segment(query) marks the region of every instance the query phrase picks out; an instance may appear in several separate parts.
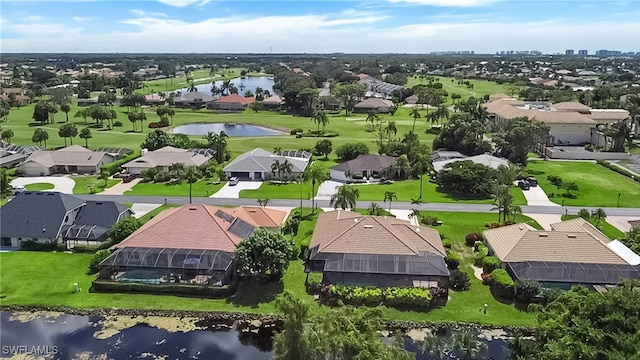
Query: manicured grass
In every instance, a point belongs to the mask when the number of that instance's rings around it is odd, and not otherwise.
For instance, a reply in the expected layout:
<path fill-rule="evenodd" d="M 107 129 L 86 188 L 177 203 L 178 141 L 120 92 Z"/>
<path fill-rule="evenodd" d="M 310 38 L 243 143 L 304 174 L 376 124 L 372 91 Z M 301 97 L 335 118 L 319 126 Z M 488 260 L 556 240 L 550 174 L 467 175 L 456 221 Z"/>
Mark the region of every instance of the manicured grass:
<path fill-rule="evenodd" d="M 370 200 L 380 202 L 384 201 L 384 195 L 386 191 L 391 191 L 396 193 L 397 201 L 404 202 L 408 202 L 419 197 L 420 180 L 405 180 L 403 181 L 397 181 L 392 184 L 360 184 L 354 185 L 359 191 L 360 195 L 358 200 L 366 201 Z M 454 202 L 490 204 L 494 201 L 490 198 L 472 198 L 439 192 L 437 184 L 429 182 L 426 178 L 423 181 L 423 193 L 421 202 L 426 203 L 450 203 Z M 510 191 L 514 197 L 514 205 L 525 205 L 526 203 L 522 190 L 516 187 L 512 187 Z"/>
<path fill-rule="evenodd" d="M 179 206 L 180 205 L 172 204 L 165 204 L 167 205 L 162 205 L 154 209 L 146 214 L 140 218 L 139 219 L 143 224 L 145 223 L 161 212 L 165 210 Z"/>
<path fill-rule="evenodd" d="M 55 187 L 52 183 L 46 183 L 42 182 L 44 183 L 35 183 L 29 184 L 25 186 L 26 190 L 31 191 L 40 191 L 53 189 Z"/>
<path fill-rule="evenodd" d="M 301 196 L 304 199 L 310 199 L 312 188 L 311 182 L 305 181 L 306 182 L 273 183 L 267 180 L 257 190 L 240 190 L 240 198 L 258 198 L 281 199 L 300 199 Z M 316 184 L 314 196 L 318 189 L 318 184 Z"/>
<path fill-rule="evenodd" d="M 458 80 L 451 77 L 447 77 L 433 76 L 443 84 L 443 89 L 447 91 L 449 95 L 456 93 L 461 95 L 463 99 L 465 99 L 471 96 L 478 98 L 482 98 L 486 95 L 490 95 L 496 93 L 507 93 L 507 90 L 505 86 L 497 83 L 485 80 L 467 79 L 470 83 L 474 85 L 474 89 L 468 89 L 465 84 L 458 85 Z M 406 87 L 412 87 L 419 84 L 427 84 L 427 80 L 414 77 L 409 77 Z M 447 100 L 448 105 L 452 104 L 450 96 Z"/>
<path fill-rule="evenodd" d="M 122 180 L 111 179 L 107 179 L 107 184 L 105 187 L 105 181 L 98 176 L 92 175 L 73 176 L 73 179 L 76 183 L 73 190 L 74 194 L 89 194 L 98 193 L 108 188 L 113 186 Z"/>
<path fill-rule="evenodd" d="M 166 183 L 137 183 L 132 189 L 125 192 L 125 195 L 173 196 L 189 196 L 189 182 L 184 181 L 180 184 L 170 185 Z M 226 182 L 221 182 L 216 185 L 212 179 L 202 179 L 192 184 L 192 197 L 207 197 L 218 191 Z"/>
<path fill-rule="evenodd" d="M 189 76 L 193 79 L 196 86 L 206 84 L 210 85 L 213 81 L 217 81 L 231 79 L 242 76 L 240 74 L 243 68 L 231 68 L 227 69 L 224 69 L 224 75 L 222 69 L 218 69 L 213 76 L 210 73 L 210 69 L 197 69 L 191 72 Z M 140 90 L 138 90 L 147 94 L 156 94 L 159 92 L 170 92 L 173 90 L 189 87 L 186 76 L 179 76 L 179 77 L 146 81 L 143 84 L 147 87 Z M 208 88 L 206 90 L 204 86 L 198 91 L 210 95 Z M 267 76 L 267 74 L 263 74 L 263 76 Z"/>
<path fill-rule="evenodd" d="M 597 228 L 610 239 L 613 240 L 618 239 L 624 237 L 625 234 L 617 228 L 612 225 L 605 220 L 601 220 L 596 227 L 596 219 L 592 217 L 587 220 L 588 221 Z M 578 217 L 578 215 L 570 215 L 564 216 L 563 214 L 562 219 L 563 221 L 566 220 L 574 219 Z"/>
<path fill-rule="evenodd" d="M 560 204 L 564 201 L 564 205 L 571 206 L 608 207 L 616 207 L 618 199 L 620 193 L 620 207 L 637 207 L 640 203 L 640 184 L 626 177 L 595 163 L 587 162 L 547 161 L 530 161 L 526 168 L 529 174 L 536 176 L 538 182 L 552 202 Z M 558 189 L 547 180 L 548 175 L 559 176 L 565 182 L 575 182 L 580 189 L 574 194 L 577 198 L 570 198 L 561 196 L 566 192 L 562 189 Z"/>
<path fill-rule="evenodd" d="M 309 245 L 311 241 L 312 237 L 316 224 L 318 216 L 324 211 L 318 208 L 315 214 L 311 214 L 311 208 L 302 208 L 302 213 L 303 217 L 300 223 L 297 235 L 293 237 L 299 250 L 300 245 Z M 299 211 L 300 208 L 296 208 L 291 211 L 290 218 L 295 212 Z"/>

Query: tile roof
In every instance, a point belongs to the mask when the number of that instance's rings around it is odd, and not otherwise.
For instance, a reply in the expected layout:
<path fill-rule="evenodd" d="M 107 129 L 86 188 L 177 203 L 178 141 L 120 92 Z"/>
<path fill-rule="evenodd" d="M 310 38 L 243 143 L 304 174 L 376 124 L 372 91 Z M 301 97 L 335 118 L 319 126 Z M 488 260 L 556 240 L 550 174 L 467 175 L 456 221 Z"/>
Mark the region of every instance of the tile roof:
<path fill-rule="evenodd" d="M 292 164 L 293 168 L 292 169 L 293 172 L 303 172 L 309 164 L 309 158 L 304 158 L 275 154 L 260 148 L 255 148 L 253 150 L 243 153 L 230 162 L 224 169 L 224 171 L 242 172 L 245 171 L 258 171 L 271 172 L 271 165 L 277 160 L 281 162 L 287 161 Z"/>
<path fill-rule="evenodd" d="M 313 235 L 310 246 L 312 250 L 312 257 L 319 253 L 340 253 L 363 254 L 396 255 L 404 255 L 415 256 L 426 252 L 437 255 L 445 256 L 445 251 L 440 236 L 436 230 L 424 227 L 411 225 L 410 222 L 391 217 L 365 216 L 355 212 L 338 210 L 320 214 Z"/>
<path fill-rule="evenodd" d="M 145 155 L 135 159 L 121 166 L 127 168 L 131 167 L 140 168 L 151 168 L 160 166 L 167 167 L 175 163 L 181 163 L 188 167 L 191 166 L 199 166 L 204 164 L 211 160 L 211 157 L 210 157 L 190 151 L 186 149 L 180 149 L 169 146 L 154 151 L 150 151 Z"/>
<path fill-rule="evenodd" d="M 273 209 L 252 215 L 251 207 L 247 210 L 235 208 L 231 209 L 214 206 L 197 204 L 190 204 L 163 211 L 148 222 L 115 247 L 119 248 L 132 247 L 157 248 L 215 250 L 230 252 L 235 252 L 237 244 L 252 233 L 258 225 L 270 222 L 263 218 L 268 216 L 271 220 L 284 219 L 285 215 L 281 212 Z M 231 227 L 235 225 L 244 225 L 242 231 L 236 231 Z"/>
<path fill-rule="evenodd" d="M 392 101 L 379 98 L 370 98 L 364 100 L 360 102 L 355 105 L 356 108 L 373 108 L 386 107 L 390 107 L 394 106 Z"/>
<path fill-rule="evenodd" d="M 280 96 L 276 95 L 273 95 L 267 98 L 262 101 L 264 103 L 271 104 L 280 104 L 284 101 L 283 100 Z"/>
<path fill-rule="evenodd" d="M 360 155 L 356 158 L 339 164 L 331 168 L 331 170 L 347 171 L 348 170 L 354 173 L 367 170 L 374 171 L 380 171 L 396 164 L 396 158 L 385 155 L 363 154 L 365 155 Z"/>
<path fill-rule="evenodd" d="M 522 108 L 526 104 L 519 100 L 495 100 L 495 101 L 484 104 L 488 112 L 505 119 L 512 119 L 518 117 L 525 117 L 546 123 L 571 124 L 597 124 L 596 121 L 584 115 L 574 111 L 560 111 L 538 110 Z"/>
<path fill-rule="evenodd" d="M 53 151 L 39 150 L 32 153 L 30 155 L 24 162 L 34 162 L 43 166 L 50 167 L 57 165 L 78 166 L 97 166 L 103 159 L 106 156 L 113 160 L 112 156 L 104 152 L 92 151 L 76 144 L 68 147 Z"/>
<path fill-rule="evenodd" d="M 587 232 L 600 241 L 606 244 L 611 241 L 607 236 L 590 223 L 582 218 L 578 217 L 573 219 L 560 222 L 552 224 L 550 224 L 551 229 L 556 231 L 573 232 Z"/>
<path fill-rule="evenodd" d="M 220 99 L 213 101 L 216 103 L 239 103 L 245 105 L 251 104 L 255 102 L 255 98 L 253 96 L 249 97 L 246 97 L 235 94 L 231 94 L 231 95 L 221 97 Z"/>
<path fill-rule="evenodd" d="M 591 109 L 590 114 L 585 114 L 585 116 L 597 121 L 612 121 L 612 122 L 625 120 L 630 117 L 630 113 L 624 109 Z"/>
<path fill-rule="evenodd" d="M 558 111 L 570 111 L 587 112 L 591 109 L 590 107 L 579 102 L 564 102 L 556 103 L 551 105 L 552 108 Z"/>
<path fill-rule="evenodd" d="M 626 261 L 610 249 L 607 244 L 596 237 L 590 232 L 584 231 L 538 231 L 525 224 L 517 224 L 483 231 L 483 236 L 499 260 L 503 262 L 522 262 L 531 261 L 577 263 L 610 264 L 627 265 Z M 565 226 L 569 228 L 575 228 L 576 222 Z"/>

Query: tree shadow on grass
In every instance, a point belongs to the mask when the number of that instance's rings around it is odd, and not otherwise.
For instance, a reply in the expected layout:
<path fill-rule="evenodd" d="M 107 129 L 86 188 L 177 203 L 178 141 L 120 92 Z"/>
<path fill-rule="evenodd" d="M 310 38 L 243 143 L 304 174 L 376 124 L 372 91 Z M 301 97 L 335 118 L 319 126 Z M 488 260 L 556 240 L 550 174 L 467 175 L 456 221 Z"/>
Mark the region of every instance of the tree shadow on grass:
<path fill-rule="evenodd" d="M 462 193 L 452 192 L 448 192 L 443 189 L 439 186 L 436 188 L 436 192 L 443 194 L 448 198 L 455 200 L 487 200 L 491 198 L 490 196 L 484 195 L 479 195 Z"/>
<path fill-rule="evenodd" d="M 257 308 L 259 304 L 272 302 L 284 289 L 284 284 L 281 280 L 274 282 L 265 283 L 253 277 L 246 277 L 241 279 L 237 289 L 235 293 L 227 299 L 227 302 L 237 306 L 249 306 L 253 308 Z"/>

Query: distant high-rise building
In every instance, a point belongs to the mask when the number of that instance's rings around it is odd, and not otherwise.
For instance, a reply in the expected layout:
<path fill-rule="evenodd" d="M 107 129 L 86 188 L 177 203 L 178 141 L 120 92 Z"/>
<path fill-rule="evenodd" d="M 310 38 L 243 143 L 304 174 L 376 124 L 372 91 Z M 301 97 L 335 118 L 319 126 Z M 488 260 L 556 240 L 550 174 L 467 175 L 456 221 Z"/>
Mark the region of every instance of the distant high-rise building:
<path fill-rule="evenodd" d="M 578 50 L 578 55 L 581 56 L 587 56 L 588 54 L 588 50 L 580 49 L 582 50 Z"/>
<path fill-rule="evenodd" d="M 565 51 L 565 55 L 568 56 L 574 56 L 574 50 L 572 49 L 568 49 Z"/>
<path fill-rule="evenodd" d="M 606 56 L 608 57 L 613 56 L 617 56 L 621 55 L 622 52 L 621 51 L 611 50 L 597 50 L 595 54 L 597 56 Z"/>

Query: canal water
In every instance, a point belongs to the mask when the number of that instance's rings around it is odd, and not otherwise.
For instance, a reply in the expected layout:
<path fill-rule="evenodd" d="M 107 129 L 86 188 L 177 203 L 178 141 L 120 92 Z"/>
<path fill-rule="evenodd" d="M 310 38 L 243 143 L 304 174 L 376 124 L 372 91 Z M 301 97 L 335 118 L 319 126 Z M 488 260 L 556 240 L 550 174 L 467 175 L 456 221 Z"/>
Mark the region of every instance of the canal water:
<path fill-rule="evenodd" d="M 82 316 L 63 314 L 57 314 L 50 316 L 43 314 L 17 313 L 2 311 L 0 315 L 0 358 L 21 358 L 27 353 L 38 359 L 140 359 L 205 359 L 228 360 L 237 359 L 264 360 L 273 358 L 271 338 L 257 334 L 242 332 L 233 327 L 223 330 L 190 330 L 185 332 L 153 327 L 143 324 L 139 324 L 110 331 L 101 316 Z M 483 340 L 489 348 L 481 356 L 497 360 L 508 360 L 507 344 L 504 339 Z M 432 359 L 429 355 L 422 354 L 417 345 L 407 338 L 404 345 L 407 350 L 418 353 L 417 360 Z M 457 355 L 452 353 L 445 359 L 458 359 Z"/>

